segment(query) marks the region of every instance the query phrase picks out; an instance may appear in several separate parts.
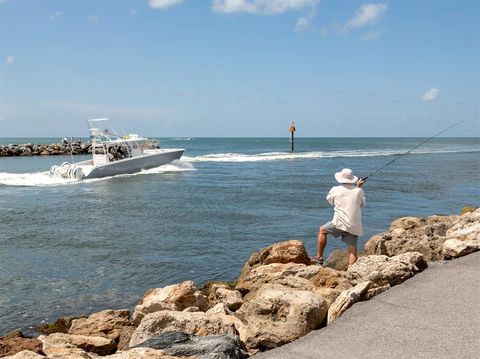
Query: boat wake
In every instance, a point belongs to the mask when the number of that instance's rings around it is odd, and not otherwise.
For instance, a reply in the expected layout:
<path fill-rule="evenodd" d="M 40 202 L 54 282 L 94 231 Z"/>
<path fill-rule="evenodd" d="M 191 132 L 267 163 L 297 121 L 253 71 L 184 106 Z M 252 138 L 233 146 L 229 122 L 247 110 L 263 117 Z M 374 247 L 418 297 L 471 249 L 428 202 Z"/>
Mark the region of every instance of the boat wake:
<path fill-rule="evenodd" d="M 63 185 L 69 185 L 83 183 L 88 183 L 107 180 L 113 178 L 118 178 L 136 176 L 142 175 L 161 174 L 175 173 L 182 172 L 186 172 L 195 170 L 192 164 L 177 160 L 168 164 L 146 170 L 133 174 L 125 174 L 102 178 L 81 180 L 73 179 L 67 179 L 60 176 L 51 176 L 49 171 L 25 173 L 14 173 L 0 172 L 0 186 L 22 186 L 43 187 Z"/>
<path fill-rule="evenodd" d="M 358 150 L 354 151 L 325 151 L 303 152 L 271 152 L 256 154 L 226 153 L 211 154 L 207 155 L 193 157 L 183 156 L 181 160 L 192 163 L 199 162 L 249 162 L 270 161 L 287 160 L 310 159 L 332 158 L 345 157 L 366 157 L 393 156 L 401 154 L 402 150 L 381 150 L 377 151 L 367 150 L 366 151 Z M 424 151 L 415 151 L 410 155 L 427 154 L 456 153 L 477 152 L 479 150 L 426 150 Z"/>

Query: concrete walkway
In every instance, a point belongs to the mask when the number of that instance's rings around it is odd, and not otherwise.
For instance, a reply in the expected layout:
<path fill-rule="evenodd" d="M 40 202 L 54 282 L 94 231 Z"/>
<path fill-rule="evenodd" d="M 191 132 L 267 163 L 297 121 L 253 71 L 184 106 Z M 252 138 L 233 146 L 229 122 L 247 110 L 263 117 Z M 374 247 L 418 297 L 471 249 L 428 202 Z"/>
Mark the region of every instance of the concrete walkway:
<path fill-rule="evenodd" d="M 328 327 L 312 332 L 296 341 L 270 351 L 254 356 L 255 359 L 281 359 L 285 358 L 300 359 L 407 358 L 480 358 L 480 251 L 467 256 L 443 263 L 432 264 L 429 269 L 367 302 L 357 303 Z"/>

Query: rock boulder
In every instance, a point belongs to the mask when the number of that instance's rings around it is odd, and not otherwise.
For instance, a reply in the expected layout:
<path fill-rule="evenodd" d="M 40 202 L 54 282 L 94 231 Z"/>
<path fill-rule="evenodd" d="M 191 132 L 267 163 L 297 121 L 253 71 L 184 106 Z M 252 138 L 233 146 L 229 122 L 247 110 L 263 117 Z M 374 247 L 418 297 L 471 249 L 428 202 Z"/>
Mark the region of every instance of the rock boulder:
<path fill-rule="evenodd" d="M 74 320 L 69 330 L 69 334 L 76 335 L 99 336 L 112 339 L 118 342 L 121 334 L 125 327 L 131 326 L 130 319 L 130 312 L 127 310 L 103 310 L 105 311 L 98 312 L 91 315 L 87 318 L 83 318 Z"/>
<path fill-rule="evenodd" d="M 44 356 L 31 351 L 26 350 L 19 352 L 12 356 L 8 356 L 2 358 L 4 359 L 45 359 L 46 357 Z"/>
<path fill-rule="evenodd" d="M 471 241 L 480 240 L 480 208 L 472 212 L 466 212 L 458 218 L 458 221 L 449 229 L 447 231 L 445 235 L 447 239 L 454 239 L 464 241 Z"/>
<path fill-rule="evenodd" d="M 133 347 L 153 337 L 166 332 L 181 332 L 199 336 L 223 334 L 231 334 L 235 335 L 242 331 L 244 325 L 236 316 L 215 313 L 193 312 L 163 311 L 158 311 L 147 315 L 143 318 L 140 324 L 133 334 L 130 341 L 130 347 Z"/>
<path fill-rule="evenodd" d="M 401 218 L 392 222 L 388 231 L 381 233 L 370 238 L 365 245 L 366 254 L 371 255 L 375 254 L 380 255 L 394 256 L 402 253 L 411 252 L 418 252 L 422 254 L 427 261 L 442 259 L 442 245 L 446 238 L 447 231 L 458 221 L 458 216 L 440 216 L 436 215 L 425 218 L 407 217 Z"/>
<path fill-rule="evenodd" d="M 480 240 L 470 240 L 464 241 L 456 239 L 449 239 L 444 242 L 443 247 L 443 254 L 445 259 L 450 259 L 460 257 L 480 250 Z"/>
<path fill-rule="evenodd" d="M 158 311 L 166 310 L 179 311 L 183 310 L 189 307 L 197 307 L 201 310 L 204 311 L 208 310 L 210 306 L 207 298 L 197 287 L 193 281 L 185 281 L 185 282 L 168 286 L 161 288 L 155 288 L 151 289 L 145 293 L 140 302 L 136 307 L 133 316 L 134 323 L 138 324 L 146 314 Z"/>
<path fill-rule="evenodd" d="M 287 241 L 275 244 L 263 249 L 258 252 L 251 255 L 251 256 L 244 266 L 240 277 L 244 277 L 253 269 L 259 266 L 274 263 L 291 263 L 310 264 L 310 259 L 304 246 L 300 240 L 289 240 Z"/>
<path fill-rule="evenodd" d="M 331 324 L 333 321 L 339 317 L 349 308 L 355 303 L 359 301 L 366 292 L 372 283 L 369 281 L 358 283 L 355 287 L 354 287 L 341 293 L 335 301 L 329 308 L 328 313 L 327 324 Z"/>
<path fill-rule="evenodd" d="M 39 354 L 43 354 L 42 347 L 42 343 L 37 339 L 33 339 L 17 337 L 12 337 L 10 338 L 0 338 L 0 357 L 8 356 L 13 355 L 19 352 L 24 351 L 30 351 Z"/>
<path fill-rule="evenodd" d="M 220 303 L 224 303 L 230 310 L 234 311 L 238 309 L 243 303 L 242 294 L 237 290 L 232 290 L 231 287 L 225 284 L 221 284 L 213 283 L 210 287 L 208 293 L 208 298 L 209 302 L 213 305 Z"/>
<path fill-rule="evenodd" d="M 311 331 L 320 327 L 327 314 L 327 305 L 323 298 L 309 291 L 299 290 L 276 284 L 278 285 L 265 285 L 256 292 L 255 296 L 243 305 L 238 312 L 243 314 L 248 326 L 244 335 L 241 339 L 249 352 L 263 351 L 279 346 L 297 339 Z"/>
<path fill-rule="evenodd" d="M 266 284 L 280 284 L 289 287 L 300 289 L 310 289 L 313 285 L 308 281 L 317 274 L 321 268 L 320 266 L 312 265 L 308 266 L 304 264 L 290 263 L 273 263 L 271 264 L 258 266 L 241 275 L 235 288 L 245 295 L 246 293 L 253 292 L 261 288 Z"/>
<path fill-rule="evenodd" d="M 61 353 L 70 352 L 80 354 L 76 349 L 80 349 L 81 351 L 90 352 L 99 355 L 106 355 L 114 353 L 117 348 L 117 346 L 114 340 L 96 336 L 73 335 L 60 333 L 55 333 L 48 336 L 40 336 L 38 339 L 43 343 L 43 350 L 49 357 Z"/>
<path fill-rule="evenodd" d="M 358 283 L 366 281 L 371 281 L 376 286 L 383 286 L 388 285 L 393 286 L 401 283 L 427 267 L 427 263 L 424 259 L 422 254 L 415 252 L 412 252 L 392 257 L 388 257 L 384 255 L 371 255 L 359 258 L 357 262 L 348 268 L 347 273 L 347 278 L 353 282 Z"/>

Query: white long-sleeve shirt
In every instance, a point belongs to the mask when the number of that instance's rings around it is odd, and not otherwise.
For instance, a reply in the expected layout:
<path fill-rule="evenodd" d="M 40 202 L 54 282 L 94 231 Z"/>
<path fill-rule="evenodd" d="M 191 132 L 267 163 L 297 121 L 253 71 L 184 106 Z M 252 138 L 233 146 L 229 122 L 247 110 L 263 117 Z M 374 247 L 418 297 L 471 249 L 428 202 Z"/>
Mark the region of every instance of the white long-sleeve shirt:
<path fill-rule="evenodd" d="M 329 203 L 334 207 L 334 216 L 332 222 L 337 229 L 343 230 L 355 235 L 360 236 L 363 234 L 363 230 L 361 218 L 361 208 L 365 206 L 366 201 L 364 192 L 361 188 L 347 184 L 332 187 L 326 198 Z"/>

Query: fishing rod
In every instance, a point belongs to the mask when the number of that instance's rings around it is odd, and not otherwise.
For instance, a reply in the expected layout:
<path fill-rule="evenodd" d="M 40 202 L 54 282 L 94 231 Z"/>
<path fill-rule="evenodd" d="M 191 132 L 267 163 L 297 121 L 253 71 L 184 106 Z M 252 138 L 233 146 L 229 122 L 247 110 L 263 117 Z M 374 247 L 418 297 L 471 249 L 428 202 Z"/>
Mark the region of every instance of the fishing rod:
<path fill-rule="evenodd" d="M 365 181 L 370 177 L 374 175 L 379 172 L 386 167 L 392 164 L 399 159 L 404 156 L 408 154 L 415 149 L 423 145 L 429 141 L 439 136 L 445 132 L 465 121 L 461 121 L 457 122 L 452 125 L 429 138 L 402 154 L 398 156 L 380 168 L 372 172 L 367 176 L 361 179 Z"/>

